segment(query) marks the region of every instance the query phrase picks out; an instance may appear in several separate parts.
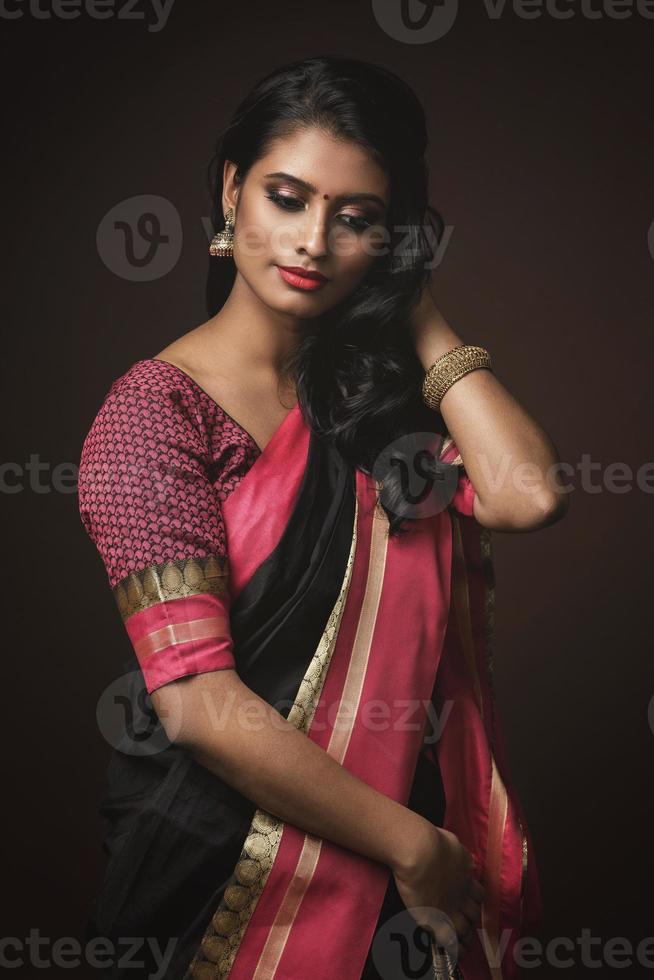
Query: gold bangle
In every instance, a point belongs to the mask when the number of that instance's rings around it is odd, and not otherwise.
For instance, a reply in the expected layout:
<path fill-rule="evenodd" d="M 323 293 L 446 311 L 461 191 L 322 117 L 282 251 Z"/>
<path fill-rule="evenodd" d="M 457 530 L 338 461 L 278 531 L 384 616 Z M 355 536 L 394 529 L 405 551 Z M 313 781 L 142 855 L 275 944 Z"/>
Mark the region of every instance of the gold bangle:
<path fill-rule="evenodd" d="M 461 344 L 440 356 L 430 367 L 425 374 L 422 386 L 422 397 L 427 406 L 435 411 L 439 410 L 441 401 L 447 390 L 457 381 L 469 372 L 481 368 L 492 370 L 491 361 L 489 353 L 485 348 L 478 346 Z"/>

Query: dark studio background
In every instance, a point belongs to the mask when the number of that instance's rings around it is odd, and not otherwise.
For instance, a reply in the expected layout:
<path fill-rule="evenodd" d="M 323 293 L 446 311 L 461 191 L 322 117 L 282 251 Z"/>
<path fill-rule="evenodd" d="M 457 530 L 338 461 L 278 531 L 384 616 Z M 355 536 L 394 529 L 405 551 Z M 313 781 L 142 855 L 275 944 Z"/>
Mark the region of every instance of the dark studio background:
<path fill-rule="evenodd" d="M 448 34 L 430 44 L 403 44 L 381 29 L 368 2 L 230 4 L 209 0 L 177 1 L 164 29 L 152 33 L 142 20 L 0 18 L 4 40 L 5 118 L 3 368 L 5 460 L 24 468 L 34 453 L 44 465 L 40 491 L 15 469 L 5 479 L 24 488 L 4 495 L 5 557 L 4 808 L 6 936 L 79 936 L 103 867 L 98 803 L 110 748 L 97 727 L 96 704 L 129 650 L 101 562 L 80 523 L 73 479 L 64 493 L 49 486 L 54 466 L 78 463 L 83 438 L 112 381 L 139 358 L 148 357 L 203 320 L 207 254 L 205 170 L 216 134 L 245 92 L 269 69 L 297 57 L 323 53 L 351 55 L 387 65 L 412 83 L 427 109 L 431 135 L 431 199 L 453 231 L 435 280 L 437 301 L 465 342 L 488 346 L 497 376 L 550 433 L 562 458 L 576 468 L 570 510 L 565 520 L 539 533 L 493 535 L 496 578 L 495 688 L 516 783 L 533 831 L 546 911 L 541 937 L 578 937 L 585 927 L 604 943 L 620 935 L 634 942 L 654 934 L 650 802 L 654 741 L 651 623 L 652 496 L 635 486 L 635 470 L 652 458 L 651 392 L 654 247 L 654 212 L 651 108 L 653 21 L 640 16 L 525 20 L 508 8 L 498 20 L 489 17 L 481 0 L 468 0 Z M 151 193 L 169 199 L 182 220 L 182 253 L 168 273 L 143 282 L 110 272 L 99 255 L 95 237 L 103 216 L 122 200 Z M 606 468 L 616 461 L 631 466 L 634 478 L 621 493 L 605 489 Z M 583 489 L 577 468 L 586 453 L 596 465 L 594 493 Z M 534 977 L 586 976 L 578 953 L 573 968 L 529 970 Z M 593 970 L 594 977 L 614 974 L 606 964 Z M 15 975 L 44 975 L 28 966 Z M 628 975 L 651 975 L 633 965 Z"/>

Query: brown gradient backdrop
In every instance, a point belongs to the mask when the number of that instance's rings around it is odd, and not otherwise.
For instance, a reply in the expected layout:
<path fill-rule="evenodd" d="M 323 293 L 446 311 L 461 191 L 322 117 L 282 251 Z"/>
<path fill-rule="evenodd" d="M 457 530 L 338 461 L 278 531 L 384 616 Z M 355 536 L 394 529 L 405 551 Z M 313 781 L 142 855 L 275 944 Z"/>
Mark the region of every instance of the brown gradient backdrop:
<path fill-rule="evenodd" d="M 487 345 L 498 377 L 550 433 L 563 459 L 577 467 L 585 453 L 599 467 L 592 480 L 601 487 L 606 467 L 619 460 L 635 469 L 653 457 L 651 412 L 653 262 L 646 235 L 654 218 L 652 134 L 647 117 L 654 20 L 521 19 L 508 9 L 500 20 L 489 19 L 481 1 L 470 0 L 447 36 L 427 46 L 399 44 L 379 29 L 368 2 L 230 4 L 208 0 L 178 1 L 164 30 L 154 34 L 140 21 L 41 20 L 28 16 L 2 24 L 10 58 L 5 89 L 9 167 L 4 186 L 4 370 L 6 460 L 25 466 L 33 453 L 48 467 L 78 462 L 83 438 L 113 378 L 203 320 L 207 241 L 201 218 L 210 212 L 203 176 L 215 136 L 238 101 L 263 72 L 294 58 L 319 53 L 347 54 L 384 64 L 407 77 L 425 103 L 431 134 L 431 195 L 454 232 L 437 276 L 438 301 L 465 342 Z M 577 476 L 567 519 L 537 534 L 494 534 L 497 581 L 496 685 L 513 771 L 535 837 L 547 914 L 542 936 L 578 937 L 584 927 L 603 939 L 653 935 L 650 802 L 654 741 L 647 714 L 652 694 L 652 496 L 640 490 L 586 492 Z M 4 495 L 6 584 L 4 705 L 9 909 L 4 934 L 25 938 L 32 927 L 49 937 L 78 935 L 102 871 L 101 822 L 96 812 L 110 749 L 95 723 L 98 698 L 118 672 L 129 647 L 100 560 L 80 524 L 75 492 L 37 492 L 25 481 L 24 490 Z M 95 248 L 98 223 L 116 203 L 139 194 L 160 194 L 174 203 L 184 226 L 182 256 L 169 274 L 150 282 L 131 282 L 108 271 Z M 585 975 L 578 952 L 568 976 Z M 561 969 L 543 968 L 530 976 L 561 976 Z"/>

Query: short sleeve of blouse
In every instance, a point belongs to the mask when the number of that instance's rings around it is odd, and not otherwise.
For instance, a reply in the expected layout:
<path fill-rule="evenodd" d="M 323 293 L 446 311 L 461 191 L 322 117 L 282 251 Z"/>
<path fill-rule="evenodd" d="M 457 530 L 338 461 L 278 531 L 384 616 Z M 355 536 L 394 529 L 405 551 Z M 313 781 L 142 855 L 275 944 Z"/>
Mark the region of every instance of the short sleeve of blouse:
<path fill-rule="evenodd" d="M 445 439 L 441 448 L 440 460 L 457 466 L 458 472 L 458 477 L 455 492 L 450 502 L 450 506 L 459 513 L 466 516 L 474 516 L 474 501 L 476 494 L 474 487 L 464 468 L 463 462 L 456 445 L 448 435 Z"/>
<path fill-rule="evenodd" d="M 81 521 L 102 559 L 121 616 L 141 668 L 148 693 L 169 682 L 188 675 L 235 666 L 229 622 L 228 564 L 225 532 L 219 498 L 207 470 L 210 461 L 205 434 L 193 408 L 175 388 L 150 388 L 120 380 L 113 384 L 84 441 L 78 475 L 78 498 Z"/>

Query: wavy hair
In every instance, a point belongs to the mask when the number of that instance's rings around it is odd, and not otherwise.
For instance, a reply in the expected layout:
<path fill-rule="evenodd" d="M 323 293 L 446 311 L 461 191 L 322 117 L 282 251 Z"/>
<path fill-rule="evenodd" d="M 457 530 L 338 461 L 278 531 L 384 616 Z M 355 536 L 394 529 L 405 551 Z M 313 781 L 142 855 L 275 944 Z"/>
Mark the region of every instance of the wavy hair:
<path fill-rule="evenodd" d="M 318 127 L 338 139 L 351 140 L 367 151 L 389 176 L 390 190 L 386 247 L 376 258 L 361 283 L 345 300 L 314 319 L 283 367 L 283 374 L 294 381 L 303 416 L 313 431 L 331 440 L 353 466 L 382 480 L 380 499 L 389 519 L 389 534 L 404 533 L 402 506 L 406 496 L 401 469 L 412 464 L 408 438 L 379 473 L 379 462 L 388 443 L 419 430 L 447 434 L 441 415 L 426 408 L 420 393 L 424 373 L 409 332 L 409 317 L 425 285 L 443 227 L 439 213 L 428 204 L 427 134 L 423 107 L 408 84 L 387 69 L 355 59 L 319 55 L 281 66 L 261 79 L 238 107 L 228 125 L 219 135 L 208 170 L 214 232 L 225 227 L 222 206 L 224 162 L 228 159 L 236 164 L 235 182 L 242 184 L 253 164 L 268 152 L 272 142 L 306 127 Z M 210 260 L 206 297 L 209 315 L 217 313 L 229 295 L 237 272 L 233 259 Z M 426 468 L 432 477 L 445 465 L 432 458 Z M 406 458 L 398 468 L 398 454 Z"/>

